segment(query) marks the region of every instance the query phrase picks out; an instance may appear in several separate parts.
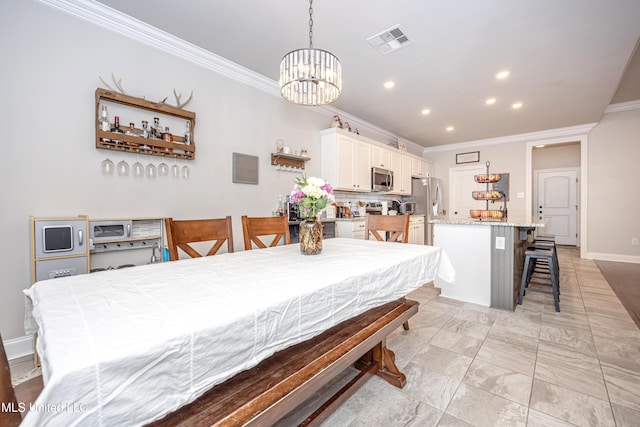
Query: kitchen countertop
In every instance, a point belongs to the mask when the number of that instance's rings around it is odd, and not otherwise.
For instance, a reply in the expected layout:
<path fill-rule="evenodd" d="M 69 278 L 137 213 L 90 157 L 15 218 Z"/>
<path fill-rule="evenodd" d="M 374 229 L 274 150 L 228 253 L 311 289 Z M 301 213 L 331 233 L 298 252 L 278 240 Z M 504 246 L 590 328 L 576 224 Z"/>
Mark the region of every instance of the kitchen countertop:
<path fill-rule="evenodd" d="M 289 220 L 289 225 L 294 225 L 299 224 L 304 220 Z M 327 222 L 334 222 L 338 220 L 339 219 L 330 219 L 326 218 L 328 219 L 319 219 L 319 221 L 324 223 Z"/>
<path fill-rule="evenodd" d="M 442 224 L 465 225 L 488 226 L 520 227 L 526 227 L 530 228 L 541 227 L 545 227 L 545 222 L 538 223 L 528 222 L 518 219 L 507 218 L 505 221 L 481 221 L 467 218 L 465 219 L 432 219 L 428 221 L 431 224 Z"/>
<path fill-rule="evenodd" d="M 346 218 L 336 218 L 335 221 L 354 221 L 365 220 L 365 216 L 354 216 L 356 217 Z M 414 216 L 418 217 L 421 216 L 425 216 L 425 214 L 412 214 L 409 216 Z M 403 215 L 401 214 L 397 215 L 399 216 Z"/>

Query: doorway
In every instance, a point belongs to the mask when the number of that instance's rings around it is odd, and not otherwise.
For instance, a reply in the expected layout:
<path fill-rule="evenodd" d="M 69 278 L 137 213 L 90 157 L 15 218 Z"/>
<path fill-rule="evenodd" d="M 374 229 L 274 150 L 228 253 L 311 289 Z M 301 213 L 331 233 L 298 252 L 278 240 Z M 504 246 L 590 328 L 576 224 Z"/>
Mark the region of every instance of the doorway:
<path fill-rule="evenodd" d="M 578 220 L 579 168 L 568 168 L 566 169 L 550 169 L 533 171 L 535 175 L 534 184 L 534 214 L 537 220 L 548 220 L 548 224 L 543 233 L 555 235 L 556 244 L 578 246 Z"/>
<path fill-rule="evenodd" d="M 471 197 L 473 191 L 481 191 L 486 188 L 486 184 L 476 183 L 474 179 L 475 175 L 486 174 L 486 167 L 475 165 L 473 166 L 462 166 L 449 169 L 450 194 L 449 201 L 449 208 L 450 218 L 457 219 L 470 219 L 470 209 L 484 209 L 485 202 L 476 200 Z"/>
<path fill-rule="evenodd" d="M 573 127 L 560 135 L 556 132 L 538 135 L 526 143 L 526 170 L 525 177 L 526 181 L 525 208 L 526 220 L 534 223 L 537 219 L 534 201 L 534 170 L 572 167 L 567 165 L 545 163 L 541 164 L 535 161 L 534 152 L 557 146 L 572 145 L 579 150 L 579 162 L 576 166 L 579 171 L 579 186 L 577 198 L 578 209 L 577 226 L 577 245 L 580 249 L 580 257 L 585 259 L 587 248 L 586 242 L 587 234 L 586 225 L 588 221 L 587 202 L 588 171 L 587 150 L 588 132 L 593 128 L 594 124 Z"/>

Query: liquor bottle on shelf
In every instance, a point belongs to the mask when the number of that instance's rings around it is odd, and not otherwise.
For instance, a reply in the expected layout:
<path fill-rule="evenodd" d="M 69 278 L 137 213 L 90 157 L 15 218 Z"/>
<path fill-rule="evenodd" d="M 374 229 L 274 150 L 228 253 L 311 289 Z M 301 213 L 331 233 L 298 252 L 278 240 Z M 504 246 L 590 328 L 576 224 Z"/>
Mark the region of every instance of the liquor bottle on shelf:
<path fill-rule="evenodd" d="M 107 109 L 107 105 L 102 105 L 100 119 L 99 117 L 98 129 L 102 131 L 109 132 L 111 129 L 111 124 L 108 119 Z M 110 142 L 110 139 L 106 138 L 99 139 L 103 142 Z"/>
<path fill-rule="evenodd" d="M 173 136 L 170 132 L 169 127 L 165 127 L 164 130 L 161 135 L 163 141 L 169 142 L 173 142 Z"/>
<path fill-rule="evenodd" d="M 130 123 L 128 128 L 126 129 L 125 134 L 125 135 L 132 136 L 140 136 L 138 131 L 135 127 L 134 123 Z M 134 142 L 127 142 L 127 145 L 137 147 L 140 145 Z"/>
<path fill-rule="evenodd" d="M 145 138 L 149 138 L 149 132 L 148 125 L 148 121 L 144 120 L 142 122 L 142 129 L 140 135 L 141 137 Z"/>
<path fill-rule="evenodd" d="M 159 122 L 159 118 L 158 117 L 154 117 L 153 121 L 153 125 L 151 129 L 151 133 L 150 138 L 155 139 L 162 139 L 162 129 Z"/>
<path fill-rule="evenodd" d="M 125 131 L 125 135 L 134 136 L 136 136 L 136 132 L 134 123 L 130 123 L 128 128 Z"/>
<path fill-rule="evenodd" d="M 139 136 L 143 138 L 148 138 L 150 137 L 148 125 L 148 121 L 144 120 L 142 122 L 142 128 L 140 132 Z M 139 146 L 141 147 L 140 148 L 147 150 L 151 147 L 147 146 L 149 145 L 143 144 Z"/>
<path fill-rule="evenodd" d="M 161 134 L 161 139 L 166 142 L 173 142 L 173 136 L 170 132 L 169 127 L 165 127 L 163 132 Z M 174 149 L 167 147 L 164 149 L 165 153 L 172 153 Z"/>
<path fill-rule="evenodd" d="M 113 133 L 117 133 L 124 134 L 123 130 L 120 128 L 119 117 L 120 116 L 115 116 L 114 119 L 114 125 L 111 129 L 112 134 Z M 117 144 L 122 144 L 122 141 L 117 139 L 112 139 L 112 143 L 113 142 Z"/>
<path fill-rule="evenodd" d="M 191 124 L 190 120 L 187 120 L 185 124 L 186 128 L 185 131 L 184 140 L 184 144 L 187 145 L 191 145 L 192 141 L 192 137 Z"/>

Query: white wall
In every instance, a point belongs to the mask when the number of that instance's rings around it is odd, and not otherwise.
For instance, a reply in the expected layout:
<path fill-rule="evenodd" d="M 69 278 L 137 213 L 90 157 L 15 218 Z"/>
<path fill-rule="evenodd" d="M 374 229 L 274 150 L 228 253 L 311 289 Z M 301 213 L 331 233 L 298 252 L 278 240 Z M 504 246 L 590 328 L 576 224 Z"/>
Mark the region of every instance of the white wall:
<path fill-rule="evenodd" d="M 569 152 L 583 144 L 587 145 L 586 178 L 587 197 L 586 216 L 586 248 L 582 248 L 586 257 L 607 260 L 640 263 L 640 246 L 631 246 L 631 238 L 640 238 L 640 191 L 636 188 L 640 178 L 638 163 L 640 156 L 640 102 L 636 101 L 624 109 L 616 108 L 604 115 L 602 120 L 590 130 L 583 143 L 562 150 L 562 157 L 553 161 L 561 162 L 563 167 L 575 163 L 584 169 L 585 165 L 580 158 Z M 480 150 L 480 165 L 490 159 L 492 171 L 510 173 L 510 190 L 511 200 L 508 204 L 509 216 L 516 218 L 525 217 L 525 199 L 516 198 L 517 192 L 531 192 L 526 183 L 526 157 L 527 145 L 545 143 L 545 139 L 556 142 L 567 143 L 577 140 L 569 131 L 564 138 L 562 129 L 500 138 L 495 141 L 481 141 L 465 143 L 451 148 L 437 147 L 425 150 L 425 156 L 433 161 L 436 175 L 444 180 L 445 198 L 448 193 L 449 168 L 455 167 L 455 153 Z M 543 168 L 552 168 L 551 163 L 545 163 Z M 554 153 L 552 145 L 548 153 Z"/>
<path fill-rule="evenodd" d="M 490 171 L 496 173 L 509 173 L 510 186 L 509 186 L 510 200 L 507 205 L 509 218 L 525 219 L 525 199 L 518 199 L 516 196 L 518 192 L 525 192 L 525 146 L 524 142 L 513 141 L 508 143 L 473 147 L 466 147 L 462 149 L 456 148 L 446 151 L 429 152 L 427 156 L 435 165 L 435 176 L 444 179 L 444 206 L 449 206 L 448 194 L 449 190 L 449 169 L 462 166 L 469 166 L 469 164 L 456 165 L 456 153 L 472 151 L 480 151 L 480 161 L 477 165 L 484 166 L 486 161 L 490 161 Z"/>
<path fill-rule="evenodd" d="M 327 127 L 330 119 L 312 109 L 294 106 L 279 98 L 229 79 L 160 51 L 122 37 L 32 1 L 9 0 L 0 6 L 0 52 L 2 59 L 3 100 L 0 107 L 3 132 L 2 163 L 0 167 L 0 212 L 3 241 L 0 250 L 2 277 L 0 284 L 0 330 L 5 341 L 23 335 L 24 299 L 20 291 L 30 285 L 29 216 L 71 216 L 86 214 L 94 218 L 117 217 L 163 217 L 188 218 L 234 216 L 235 247 L 243 249 L 240 215 L 269 215 L 279 194 L 289 194 L 295 174 L 276 171 L 269 163 L 269 155 L 279 137 L 294 148 L 306 147 L 312 160 L 307 163 L 307 174 L 320 174 L 319 130 Z M 120 155 L 95 148 L 94 92 L 101 85 L 98 76 L 109 79 L 112 72 L 123 81 L 124 87 L 133 95 L 142 95 L 151 100 L 159 100 L 172 94 L 173 89 L 188 95 L 193 90 L 193 101 L 185 108 L 196 113 L 195 139 L 197 148 L 196 160 L 188 162 L 192 176 L 187 180 L 164 177 L 153 180 L 101 175 L 100 162 L 108 156 L 116 163 L 124 158 L 132 165 L 136 155 Z M 259 186 L 232 184 L 231 179 L 231 161 L 232 151 L 260 156 Z M 140 156 L 142 164 L 162 162 L 159 157 Z"/>
<path fill-rule="evenodd" d="M 589 165 L 588 210 L 589 214 L 587 227 L 588 237 L 588 255 L 595 258 L 619 261 L 640 262 L 640 246 L 631 246 L 632 237 L 640 238 L 640 106 L 636 109 L 605 114 L 600 122 L 589 134 Z"/>
<path fill-rule="evenodd" d="M 532 170 L 561 168 L 576 167 L 580 167 L 580 142 L 566 145 L 562 144 L 546 146 L 542 148 L 534 148 L 532 155 Z"/>

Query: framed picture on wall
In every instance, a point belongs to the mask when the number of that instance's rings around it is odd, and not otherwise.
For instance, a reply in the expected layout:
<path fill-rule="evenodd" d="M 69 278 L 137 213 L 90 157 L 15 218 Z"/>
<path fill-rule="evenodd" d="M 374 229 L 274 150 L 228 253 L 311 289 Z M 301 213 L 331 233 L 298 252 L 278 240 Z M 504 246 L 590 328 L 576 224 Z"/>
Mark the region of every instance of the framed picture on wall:
<path fill-rule="evenodd" d="M 456 164 L 472 163 L 479 162 L 480 160 L 480 155 L 479 151 L 476 151 L 472 152 L 462 153 L 456 154 Z"/>

